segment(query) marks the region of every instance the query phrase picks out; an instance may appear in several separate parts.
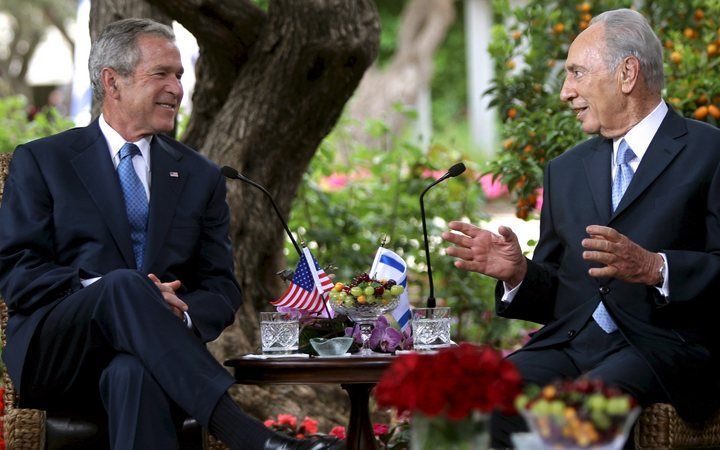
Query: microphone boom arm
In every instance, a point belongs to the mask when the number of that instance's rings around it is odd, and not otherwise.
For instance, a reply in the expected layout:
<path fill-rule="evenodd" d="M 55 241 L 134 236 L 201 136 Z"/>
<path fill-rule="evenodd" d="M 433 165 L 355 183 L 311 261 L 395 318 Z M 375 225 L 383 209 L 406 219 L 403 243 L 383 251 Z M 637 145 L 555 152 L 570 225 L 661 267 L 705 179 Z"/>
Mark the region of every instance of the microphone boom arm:
<path fill-rule="evenodd" d="M 228 166 L 224 166 L 221 171 L 223 175 L 229 178 L 233 178 L 238 179 L 257 188 L 265 194 L 270 201 L 287 234 L 300 257 L 302 257 L 302 251 L 292 234 L 278 207 L 275 202 L 272 195 L 261 185 L 239 173 L 238 171 Z"/>

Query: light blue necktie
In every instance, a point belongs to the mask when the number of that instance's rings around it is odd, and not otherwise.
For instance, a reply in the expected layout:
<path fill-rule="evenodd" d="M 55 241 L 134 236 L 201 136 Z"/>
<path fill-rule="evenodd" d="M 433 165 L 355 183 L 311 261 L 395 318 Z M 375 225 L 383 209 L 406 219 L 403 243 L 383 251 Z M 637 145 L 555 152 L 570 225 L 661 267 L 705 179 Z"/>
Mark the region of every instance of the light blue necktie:
<path fill-rule="evenodd" d="M 616 161 L 617 166 L 616 173 L 612 186 L 612 208 L 614 212 L 632 179 L 634 172 L 628 163 L 636 156 L 624 139 L 619 144 Z M 607 333 L 611 333 L 617 330 L 617 326 L 610 316 L 602 302 L 601 301 L 593 313 L 593 318 L 600 327 Z"/>
<path fill-rule="evenodd" d="M 142 268 L 146 241 L 146 235 L 148 215 L 148 201 L 146 192 L 144 187 L 135 171 L 132 160 L 134 156 L 141 154 L 139 149 L 134 143 L 125 143 L 120 150 L 120 161 L 117 169 L 120 182 L 123 192 L 128 220 L 130 225 L 131 237 L 134 252 L 136 267 L 139 271 Z"/>

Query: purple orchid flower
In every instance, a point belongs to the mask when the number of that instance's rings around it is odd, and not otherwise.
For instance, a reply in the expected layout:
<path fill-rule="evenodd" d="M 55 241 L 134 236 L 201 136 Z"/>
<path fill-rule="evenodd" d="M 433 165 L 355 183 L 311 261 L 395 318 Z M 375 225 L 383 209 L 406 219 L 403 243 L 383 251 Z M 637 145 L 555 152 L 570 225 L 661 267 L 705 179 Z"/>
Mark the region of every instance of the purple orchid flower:
<path fill-rule="evenodd" d="M 355 325 L 353 327 L 349 327 L 345 328 L 345 336 L 348 336 L 353 337 L 354 342 L 358 344 L 362 345 L 362 335 L 359 326 Z"/>

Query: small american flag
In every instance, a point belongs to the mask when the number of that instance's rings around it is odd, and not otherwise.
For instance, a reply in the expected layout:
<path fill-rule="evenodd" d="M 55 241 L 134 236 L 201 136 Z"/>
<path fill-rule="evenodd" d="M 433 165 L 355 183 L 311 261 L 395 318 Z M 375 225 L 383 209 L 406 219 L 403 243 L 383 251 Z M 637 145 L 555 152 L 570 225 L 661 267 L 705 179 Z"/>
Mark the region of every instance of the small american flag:
<path fill-rule="evenodd" d="M 276 306 L 287 307 L 315 312 L 319 312 L 323 310 L 325 299 L 325 293 L 329 291 L 333 286 L 332 281 L 320 266 L 308 248 L 303 248 L 303 254 L 294 273 L 294 275 L 289 287 L 281 297 L 270 303 Z"/>

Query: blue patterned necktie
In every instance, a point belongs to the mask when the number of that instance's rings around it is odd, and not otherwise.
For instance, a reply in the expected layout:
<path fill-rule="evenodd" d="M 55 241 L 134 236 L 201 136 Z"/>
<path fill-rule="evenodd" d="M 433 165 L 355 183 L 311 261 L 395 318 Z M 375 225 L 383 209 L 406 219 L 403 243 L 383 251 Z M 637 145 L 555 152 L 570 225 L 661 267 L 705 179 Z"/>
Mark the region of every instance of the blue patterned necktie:
<path fill-rule="evenodd" d="M 632 179 L 634 172 L 628 163 L 636 156 L 624 139 L 619 144 L 616 160 L 617 167 L 615 176 L 612 186 L 612 206 L 614 212 Z M 593 313 L 593 318 L 600 327 L 607 333 L 611 333 L 617 330 L 617 326 L 610 316 L 602 302 L 600 302 Z"/>
<path fill-rule="evenodd" d="M 131 236 L 137 270 L 142 269 L 145 248 L 148 213 L 148 201 L 146 191 L 137 174 L 134 168 L 132 160 L 135 155 L 140 155 L 140 149 L 134 144 L 126 142 L 120 150 L 120 161 L 117 170 L 124 197 L 127 214 L 130 226 Z"/>

